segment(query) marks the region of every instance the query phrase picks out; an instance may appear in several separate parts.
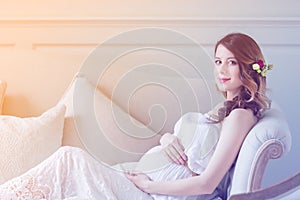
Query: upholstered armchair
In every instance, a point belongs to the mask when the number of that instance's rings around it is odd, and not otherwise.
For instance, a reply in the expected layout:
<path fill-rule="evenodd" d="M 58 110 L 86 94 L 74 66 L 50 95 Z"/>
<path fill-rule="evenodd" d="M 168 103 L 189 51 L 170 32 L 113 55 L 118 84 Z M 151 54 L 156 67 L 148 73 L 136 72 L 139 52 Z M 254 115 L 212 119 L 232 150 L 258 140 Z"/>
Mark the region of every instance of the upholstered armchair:
<path fill-rule="evenodd" d="M 249 133 L 244 142 L 237 159 L 236 165 L 233 172 L 232 177 L 231 187 L 229 191 L 229 199 L 240 199 L 238 194 L 243 193 L 251 193 L 261 189 L 261 184 L 267 163 L 271 159 L 277 159 L 289 152 L 291 145 L 291 137 L 289 128 L 286 120 L 283 114 L 277 105 L 273 102 L 271 109 L 266 112 L 264 117 L 255 125 Z M 256 200 L 261 198 L 252 198 Z M 250 197 L 246 199 L 251 199 Z"/>

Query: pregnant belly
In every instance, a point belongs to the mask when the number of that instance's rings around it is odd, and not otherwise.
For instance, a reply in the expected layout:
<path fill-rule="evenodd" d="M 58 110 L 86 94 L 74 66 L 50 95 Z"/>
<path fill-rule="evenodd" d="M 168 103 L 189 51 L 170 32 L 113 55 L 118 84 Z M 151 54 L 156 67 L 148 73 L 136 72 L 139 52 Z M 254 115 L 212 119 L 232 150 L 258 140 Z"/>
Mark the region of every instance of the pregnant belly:
<path fill-rule="evenodd" d="M 178 165 L 174 163 L 169 163 L 169 164 L 159 169 L 151 171 L 153 172 L 148 172 L 147 175 L 154 181 L 163 181 L 180 179 L 189 177 L 193 176 L 193 175 L 189 169 L 186 166 L 182 165 Z"/>

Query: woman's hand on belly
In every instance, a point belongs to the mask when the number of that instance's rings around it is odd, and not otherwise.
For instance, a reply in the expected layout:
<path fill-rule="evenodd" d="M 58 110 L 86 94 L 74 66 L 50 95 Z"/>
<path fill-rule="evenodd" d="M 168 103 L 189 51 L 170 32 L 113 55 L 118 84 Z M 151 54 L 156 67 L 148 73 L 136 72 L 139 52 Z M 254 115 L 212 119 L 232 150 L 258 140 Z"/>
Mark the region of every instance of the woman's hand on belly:
<path fill-rule="evenodd" d="M 185 150 L 179 138 L 174 135 L 170 133 L 166 133 L 161 137 L 160 142 L 162 146 L 165 153 L 170 160 L 175 163 L 180 165 L 184 165 L 186 163 L 187 159 L 187 157 L 184 151 Z"/>

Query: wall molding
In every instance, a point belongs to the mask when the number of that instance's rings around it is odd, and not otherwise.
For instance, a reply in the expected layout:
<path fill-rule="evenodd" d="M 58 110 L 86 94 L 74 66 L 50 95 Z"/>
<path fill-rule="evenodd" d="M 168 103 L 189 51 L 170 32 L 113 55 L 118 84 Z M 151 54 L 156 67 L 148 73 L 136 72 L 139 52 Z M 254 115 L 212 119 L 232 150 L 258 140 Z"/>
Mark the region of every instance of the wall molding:
<path fill-rule="evenodd" d="M 300 45 L 300 18 L 0 18 L 0 26 L 3 36 L 0 40 L 0 46 L 5 47 L 12 45 L 18 48 L 26 48 L 37 49 L 41 48 L 80 47 L 94 48 L 98 44 L 114 35 L 130 29 L 148 27 L 169 28 L 186 34 L 197 40 L 200 44 L 208 46 L 213 46 L 218 38 L 229 32 L 239 31 L 248 33 L 254 36 L 258 41 L 262 41 L 261 45 L 287 47 L 293 46 L 298 48 Z M 10 36 L 13 31 L 14 33 L 13 37 Z M 122 45 L 130 45 L 126 43 Z"/>
<path fill-rule="evenodd" d="M 155 24 L 162 25 L 178 24 L 189 25 L 204 25 L 212 26 L 210 25 L 225 26 L 232 25 L 255 26 L 275 26 L 280 26 L 287 27 L 291 26 L 296 27 L 300 27 L 300 18 L 0 18 L 0 26 L 3 25 L 52 25 L 123 25 L 129 24 L 140 25 L 151 25 Z"/>

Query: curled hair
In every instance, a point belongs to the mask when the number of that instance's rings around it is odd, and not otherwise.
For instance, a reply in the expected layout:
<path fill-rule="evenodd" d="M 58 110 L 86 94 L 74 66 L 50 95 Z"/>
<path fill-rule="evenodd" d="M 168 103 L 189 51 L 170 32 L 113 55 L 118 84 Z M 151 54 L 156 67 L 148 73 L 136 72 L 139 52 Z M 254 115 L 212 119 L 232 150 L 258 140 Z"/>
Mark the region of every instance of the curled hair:
<path fill-rule="evenodd" d="M 262 76 L 252 69 L 252 64 L 259 60 L 264 60 L 264 58 L 260 48 L 256 42 L 252 38 L 247 35 L 240 33 L 231 33 L 222 38 L 220 41 L 218 41 L 215 47 L 215 54 L 219 45 L 223 45 L 227 49 L 234 55 L 238 63 L 240 72 L 240 78 L 242 82 L 243 86 L 241 88 L 239 95 L 232 99 L 224 102 L 224 106 L 219 109 L 218 113 L 219 121 L 221 121 L 230 114 L 231 111 L 237 108 L 251 109 L 254 115 L 260 118 L 264 111 L 270 107 L 271 101 L 266 95 L 266 77 Z M 223 92 L 223 94 L 226 99 L 226 92 Z"/>

